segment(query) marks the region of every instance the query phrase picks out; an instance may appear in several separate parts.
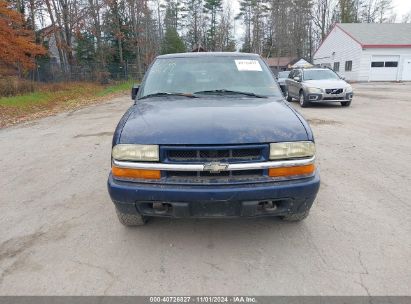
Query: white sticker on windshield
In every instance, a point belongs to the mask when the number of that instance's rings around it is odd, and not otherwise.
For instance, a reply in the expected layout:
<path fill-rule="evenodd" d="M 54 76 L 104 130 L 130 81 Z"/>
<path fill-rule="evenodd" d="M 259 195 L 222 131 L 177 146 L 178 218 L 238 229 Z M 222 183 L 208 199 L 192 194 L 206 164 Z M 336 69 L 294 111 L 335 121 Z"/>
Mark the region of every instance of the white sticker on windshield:
<path fill-rule="evenodd" d="M 236 65 L 238 70 L 241 71 L 262 71 L 262 68 L 260 64 L 257 60 L 235 60 Z"/>

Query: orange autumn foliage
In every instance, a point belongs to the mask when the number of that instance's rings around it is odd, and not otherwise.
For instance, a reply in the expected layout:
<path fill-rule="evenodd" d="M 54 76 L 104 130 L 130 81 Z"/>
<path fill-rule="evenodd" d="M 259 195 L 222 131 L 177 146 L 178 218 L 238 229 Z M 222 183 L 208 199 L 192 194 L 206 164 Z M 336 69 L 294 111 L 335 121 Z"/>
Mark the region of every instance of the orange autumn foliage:
<path fill-rule="evenodd" d="M 35 63 L 34 59 L 36 55 L 42 55 L 46 53 L 46 50 L 41 46 L 36 44 L 34 40 L 34 35 L 33 31 L 29 30 L 24 27 L 24 22 L 22 14 L 11 9 L 8 2 L 4 0 L 0 0 L 0 65 L 11 65 L 15 66 L 19 63 L 23 69 L 32 69 L 35 67 Z"/>

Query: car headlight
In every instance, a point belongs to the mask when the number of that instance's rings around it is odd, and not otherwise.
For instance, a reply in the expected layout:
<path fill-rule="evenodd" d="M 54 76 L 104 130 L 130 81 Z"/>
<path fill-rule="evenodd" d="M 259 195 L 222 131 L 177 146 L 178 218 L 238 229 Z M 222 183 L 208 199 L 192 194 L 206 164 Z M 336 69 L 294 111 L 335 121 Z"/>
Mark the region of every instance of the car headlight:
<path fill-rule="evenodd" d="M 350 86 L 349 86 L 345 88 L 345 92 L 348 93 L 352 93 L 353 91 L 352 87 Z"/>
<path fill-rule="evenodd" d="M 310 141 L 304 141 L 300 142 L 290 142 L 270 143 L 270 153 L 269 157 L 271 160 L 286 159 L 295 158 L 310 157 L 315 155 L 315 144 Z"/>
<path fill-rule="evenodd" d="M 140 161 L 159 161 L 159 149 L 158 145 L 149 145 L 127 144 L 119 144 L 114 146 L 112 150 L 112 157 L 117 160 Z"/>
<path fill-rule="evenodd" d="M 307 88 L 307 91 L 310 93 L 314 93 L 319 94 L 323 92 L 323 90 L 319 88 Z"/>

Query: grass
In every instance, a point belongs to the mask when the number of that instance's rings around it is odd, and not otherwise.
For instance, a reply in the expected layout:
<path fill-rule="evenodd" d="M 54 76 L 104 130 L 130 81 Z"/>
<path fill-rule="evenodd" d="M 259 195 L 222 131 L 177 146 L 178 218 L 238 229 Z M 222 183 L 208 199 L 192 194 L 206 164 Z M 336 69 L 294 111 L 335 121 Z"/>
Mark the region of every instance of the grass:
<path fill-rule="evenodd" d="M 107 97 L 129 91 L 135 82 L 130 80 L 125 82 L 105 86 L 95 83 L 89 83 L 81 82 L 54 84 L 40 85 L 36 92 L 10 97 L 4 97 L 0 98 L 0 127 L 4 127 L 16 123 L 29 120 L 33 118 L 41 117 L 54 114 L 61 111 L 77 108 L 81 106 L 98 102 L 98 101 L 107 99 Z"/>
<path fill-rule="evenodd" d="M 31 93 L 24 95 L 10 97 L 6 97 L 0 98 L 0 106 L 17 107 L 24 107 L 30 105 L 34 103 L 45 103 L 49 99 L 51 94 L 44 92 L 33 92 L 35 93 Z"/>
<path fill-rule="evenodd" d="M 129 90 L 130 91 L 132 87 L 135 83 L 136 82 L 132 80 L 128 80 L 128 81 L 114 85 L 106 87 L 102 91 L 97 94 L 97 96 L 104 96 L 112 94 L 115 94 L 120 92 Z"/>

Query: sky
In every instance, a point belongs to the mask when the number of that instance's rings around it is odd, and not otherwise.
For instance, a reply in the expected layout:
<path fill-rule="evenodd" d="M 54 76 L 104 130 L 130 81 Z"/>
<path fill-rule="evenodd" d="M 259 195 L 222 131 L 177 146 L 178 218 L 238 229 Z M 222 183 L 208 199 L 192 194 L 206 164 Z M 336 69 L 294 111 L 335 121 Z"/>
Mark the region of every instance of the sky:
<path fill-rule="evenodd" d="M 406 14 L 411 11 L 411 0 L 392 0 L 394 8 L 394 12 L 400 17 Z M 399 19 L 398 21 L 400 21 Z"/>

